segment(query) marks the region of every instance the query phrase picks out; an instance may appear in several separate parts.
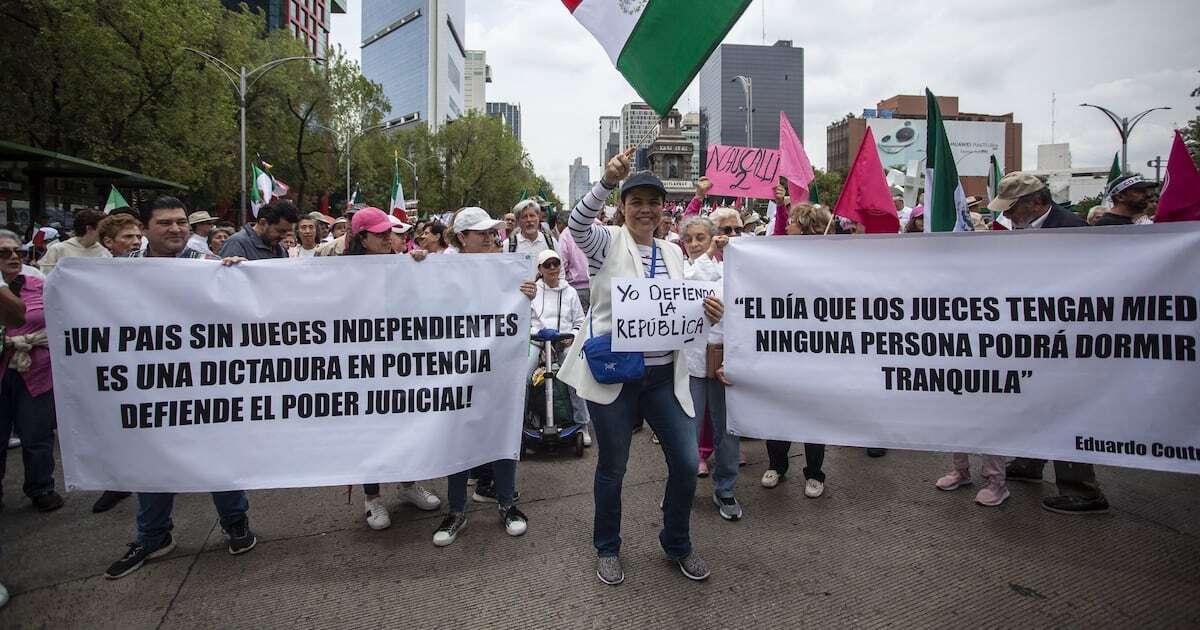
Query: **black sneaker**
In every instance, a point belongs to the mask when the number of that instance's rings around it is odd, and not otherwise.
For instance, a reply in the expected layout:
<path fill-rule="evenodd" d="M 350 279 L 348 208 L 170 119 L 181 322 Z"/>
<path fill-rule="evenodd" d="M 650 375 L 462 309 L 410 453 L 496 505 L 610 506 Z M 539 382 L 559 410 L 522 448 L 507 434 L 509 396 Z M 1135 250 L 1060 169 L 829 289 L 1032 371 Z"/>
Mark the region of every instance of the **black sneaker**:
<path fill-rule="evenodd" d="M 866 453 L 869 457 L 874 458 L 878 458 L 883 457 L 887 454 L 887 449 L 883 448 L 867 448 Z"/>
<path fill-rule="evenodd" d="M 1063 514 L 1077 515 L 1100 514 L 1107 513 L 1109 509 L 1109 504 L 1103 496 L 1095 497 L 1090 497 L 1063 495 L 1044 498 L 1042 504 L 1043 509 L 1052 512 Z"/>
<path fill-rule="evenodd" d="M 527 518 L 515 505 L 505 509 L 501 507 L 500 510 L 506 531 L 511 536 L 522 536 L 527 530 L 528 522 Z"/>
<path fill-rule="evenodd" d="M 171 552 L 176 547 L 172 537 L 169 532 L 166 538 L 160 546 L 153 550 L 149 550 L 137 543 L 130 543 L 127 553 L 120 559 L 109 566 L 104 575 L 105 579 L 119 579 L 139 569 L 146 560 L 162 557 Z"/>
<path fill-rule="evenodd" d="M 1036 467 L 1016 461 L 1007 464 L 1005 474 L 1007 480 L 1030 482 L 1035 482 L 1039 483 L 1043 481 L 1043 473 L 1044 463 L 1039 463 Z"/>
<path fill-rule="evenodd" d="M 433 545 L 441 547 L 448 546 L 455 541 L 457 536 L 465 526 L 467 521 L 465 513 L 449 513 L 443 520 L 435 532 L 433 539 Z"/>
<path fill-rule="evenodd" d="M 481 484 L 477 484 L 472 494 L 472 500 L 481 503 L 497 503 L 498 501 L 494 483 L 485 483 Z M 514 490 L 513 497 L 514 502 L 519 499 L 519 491 Z"/>
<path fill-rule="evenodd" d="M 228 529 L 225 533 L 228 543 L 228 548 L 231 555 L 238 555 L 249 551 L 255 547 L 257 542 L 257 538 L 253 531 L 249 528 L 248 517 L 244 517 L 241 521 Z"/>
<path fill-rule="evenodd" d="M 114 507 L 121 501 L 131 495 L 131 492 L 111 491 L 104 491 L 103 493 L 92 506 L 92 513 L 102 513 L 110 510 Z"/>
<path fill-rule="evenodd" d="M 52 491 L 50 493 L 32 498 L 32 501 L 37 510 L 41 512 L 50 512 L 61 508 L 64 504 L 64 500 L 60 495 Z"/>

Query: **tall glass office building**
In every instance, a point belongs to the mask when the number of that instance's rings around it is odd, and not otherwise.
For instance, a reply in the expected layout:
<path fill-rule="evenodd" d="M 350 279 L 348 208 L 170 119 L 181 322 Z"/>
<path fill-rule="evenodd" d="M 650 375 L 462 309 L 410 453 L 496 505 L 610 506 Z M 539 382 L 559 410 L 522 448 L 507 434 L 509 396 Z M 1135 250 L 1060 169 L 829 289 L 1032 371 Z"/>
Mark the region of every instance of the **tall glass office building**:
<path fill-rule="evenodd" d="M 465 26 L 466 0 L 362 0 L 362 71 L 367 78 L 382 85 L 392 108 L 385 122 L 405 125 L 425 121 L 433 130 L 462 115 L 465 109 L 464 86 L 465 62 Z"/>

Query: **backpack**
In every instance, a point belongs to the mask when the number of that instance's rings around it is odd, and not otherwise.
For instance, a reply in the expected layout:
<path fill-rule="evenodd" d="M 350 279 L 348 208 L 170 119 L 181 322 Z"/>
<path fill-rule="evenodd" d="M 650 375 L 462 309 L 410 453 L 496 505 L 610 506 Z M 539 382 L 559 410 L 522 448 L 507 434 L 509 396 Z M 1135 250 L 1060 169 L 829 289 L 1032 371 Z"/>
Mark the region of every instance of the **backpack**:
<path fill-rule="evenodd" d="M 539 231 L 547 243 L 549 249 L 557 251 L 555 247 L 556 243 L 552 235 L 548 230 L 543 229 Z M 515 253 L 517 245 L 517 235 L 520 230 L 514 230 L 508 240 L 508 253 Z"/>

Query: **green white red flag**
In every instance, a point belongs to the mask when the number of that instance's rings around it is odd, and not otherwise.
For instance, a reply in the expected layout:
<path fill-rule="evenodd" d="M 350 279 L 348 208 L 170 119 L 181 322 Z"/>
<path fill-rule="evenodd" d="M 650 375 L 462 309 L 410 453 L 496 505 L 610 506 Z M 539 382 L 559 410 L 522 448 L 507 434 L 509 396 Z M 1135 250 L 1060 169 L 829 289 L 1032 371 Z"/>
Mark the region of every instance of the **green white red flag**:
<path fill-rule="evenodd" d="M 972 231 L 973 227 L 969 219 L 965 194 L 960 182 L 952 150 L 936 98 L 927 88 L 927 142 L 924 231 L 929 232 Z"/>
<path fill-rule="evenodd" d="M 389 210 L 394 215 L 403 220 L 407 220 L 406 207 L 406 203 L 398 166 L 398 152 L 394 156 L 393 180 L 391 187 L 391 194 Z"/>
<path fill-rule="evenodd" d="M 709 57 L 748 6 L 751 0 L 561 0 L 567 9 L 602 45 L 613 64 L 634 89 L 659 116 L 665 117 Z"/>
<path fill-rule="evenodd" d="M 128 203 L 115 186 L 113 185 L 102 212 L 106 215 L 117 209 L 130 207 Z"/>

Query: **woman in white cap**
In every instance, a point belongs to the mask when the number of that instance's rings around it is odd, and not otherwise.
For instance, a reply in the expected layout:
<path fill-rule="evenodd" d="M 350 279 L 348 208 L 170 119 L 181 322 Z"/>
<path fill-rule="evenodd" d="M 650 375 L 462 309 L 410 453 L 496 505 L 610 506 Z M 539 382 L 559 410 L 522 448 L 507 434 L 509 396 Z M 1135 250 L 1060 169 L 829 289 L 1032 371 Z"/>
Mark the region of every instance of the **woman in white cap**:
<path fill-rule="evenodd" d="M 544 335 L 548 340 L 558 335 L 578 336 L 586 321 L 584 308 L 576 290 L 562 279 L 562 259 L 553 249 L 547 249 L 539 253 L 536 261 L 537 269 L 536 292 L 531 305 L 531 335 Z M 582 426 L 585 446 L 590 446 L 592 440 L 586 427 L 589 421 L 585 402 L 579 398 L 574 389 L 568 386 L 575 422 Z M 531 343 L 528 374 L 532 374 L 537 368 L 542 351 L 540 346 Z"/>
<path fill-rule="evenodd" d="M 506 532 L 512 536 L 521 536 L 527 531 L 528 519 L 516 506 L 516 460 L 502 459 L 476 469 L 490 468 L 495 480 L 489 485 L 481 478 L 472 497 L 474 501 L 485 502 L 496 501 Z M 499 253 L 499 232 L 505 221 L 492 219 L 484 209 L 476 207 L 468 207 L 457 211 L 452 223 L 454 241 L 460 254 Z M 469 471 L 465 470 L 449 476 L 447 493 L 449 512 L 435 532 L 432 542 L 437 546 L 446 546 L 452 544 L 466 523 L 466 506 Z M 532 300 L 538 291 L 533 281 L 522 283 L 521 291 Z"/>
<path fill-rule="evenodd" d="M 349 238 L 344 255 L 380 255 L 393 253 L 393 237 L 394 225 L 389 215 L 376 208 L 364 208 L 355 214 L 352 222 Z M 390 515 L 380 495 L 380 485 L 377 483 L 363 484 L 363 489 L 366 496 L 364 507 L 367 524 L 372 530 L 381 530 L 390 526 Z M 441 504 L 441 499 L 429 490 L 414 482 L 401 482 L 399 490 L 399 497 L 402 503 L 408 503 L 421 510 L 430 511 L 438 509 Z"/>

